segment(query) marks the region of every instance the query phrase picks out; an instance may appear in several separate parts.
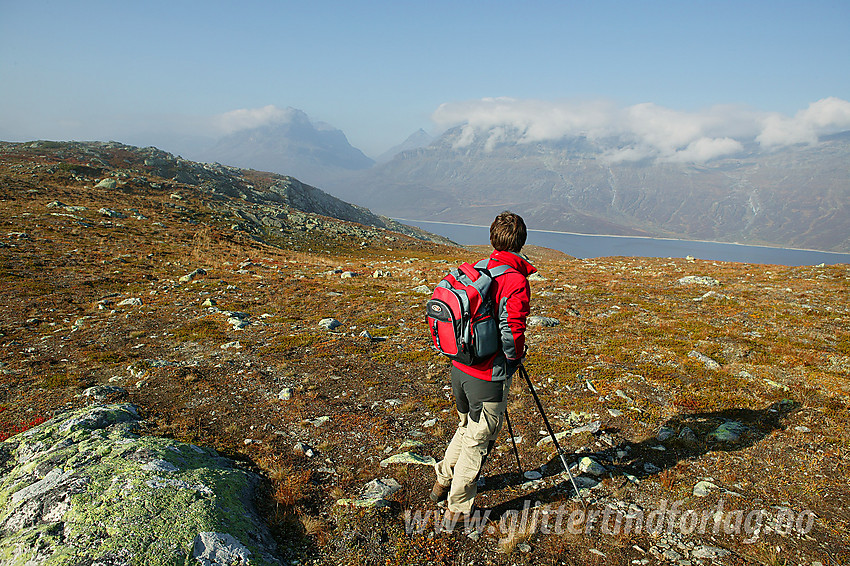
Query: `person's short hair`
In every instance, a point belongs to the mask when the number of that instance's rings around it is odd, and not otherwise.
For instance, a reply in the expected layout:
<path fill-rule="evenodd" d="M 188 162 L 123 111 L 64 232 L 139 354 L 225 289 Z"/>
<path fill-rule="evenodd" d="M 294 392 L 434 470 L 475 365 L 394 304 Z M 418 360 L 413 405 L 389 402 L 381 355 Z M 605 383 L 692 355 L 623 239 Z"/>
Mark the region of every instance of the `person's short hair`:
<path fill-rule="evenodd" d="M 526 226 L 522 218 L 518 215 L 509 211 L 504 211 L 496 217 L 490 227 L 490 242 L 494 249 L 498 251 L 503 251 L 520 252 L 526 241 L 527 235 L 527 231 Z"/>

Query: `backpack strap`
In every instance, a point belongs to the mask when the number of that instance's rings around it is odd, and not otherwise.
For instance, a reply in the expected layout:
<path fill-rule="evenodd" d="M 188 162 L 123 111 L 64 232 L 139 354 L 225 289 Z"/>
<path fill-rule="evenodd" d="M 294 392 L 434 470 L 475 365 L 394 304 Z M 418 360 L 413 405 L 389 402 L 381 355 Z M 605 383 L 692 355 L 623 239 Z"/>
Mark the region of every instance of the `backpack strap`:
<path fill-rule="evenodd" d="M 489 273 L 491 278 L 495 278 L 502 275 L 513 268 L 505 264 L 501 264 L 496 266 L 491 269 L 486 269 L 489 262 L 489 258 L 485 258 L 475 264 L 475 268 L 483 270 Z"/>

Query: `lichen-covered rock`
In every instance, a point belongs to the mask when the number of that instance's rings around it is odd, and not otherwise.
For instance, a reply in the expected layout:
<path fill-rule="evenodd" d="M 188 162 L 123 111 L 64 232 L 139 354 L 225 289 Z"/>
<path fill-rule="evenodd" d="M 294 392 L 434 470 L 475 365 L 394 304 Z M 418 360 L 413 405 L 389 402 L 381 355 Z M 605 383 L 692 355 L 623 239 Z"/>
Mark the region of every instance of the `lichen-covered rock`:
<path fill-rule="evenodd" d="M 0 563 L 9 565 L 108 564 L 144 565 L 247 564 L 280 564 L 273 556 L 273 542 L 250 501 L 258 477 L 239 469 L 212 450 L 167 439 L 139 436 L 134 432 L 140 418 L 134 405 L 124 404 L 82 409 L 53 419 L 0 443 Z"/>
<path fill-rule="evenodd" d="M 695 276 L 691 275 L 680 278 L 677 282 L 680 285 L 688 285 L 693 284 L 709 286 L 715 286 L 720 285 L 719 281 L 711 277 L 705 276 Z"/>
<path fill-rule="evenodd" d="M 432 466 L 437 462 L 430 456 L 424 456 L 408 451 L 390 456 L 389 458 L 385 459 L 380 462 L 381 467 L 386 467 L 391 464 L 410 464 Z"/>
<path fill-rule="evenodd" d="M 748 427 L 742 423 L 735 421 L 727 421 L 716 428 L 713 432 L 708 435 L 710 439 L 722 442 L 735 443 L 740 441 L 743 435 L 749 431 Z"/>

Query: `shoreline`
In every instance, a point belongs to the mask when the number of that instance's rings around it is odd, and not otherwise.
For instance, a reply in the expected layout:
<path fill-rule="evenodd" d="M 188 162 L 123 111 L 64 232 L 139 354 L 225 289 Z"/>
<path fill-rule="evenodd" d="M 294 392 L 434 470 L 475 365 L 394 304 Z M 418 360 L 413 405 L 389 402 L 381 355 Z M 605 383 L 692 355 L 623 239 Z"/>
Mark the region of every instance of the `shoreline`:
<path fill-rule="evenodd" d="M 725 242 L 721 241 L 644 236 L 638 236 L 607 234 L 592 234 L 552 230 L 528 229 L 529 233 L 533 232 L 573 236 L 607 238 L 614 238 L 659 241 L 679 242 L 684 243 L 691 242 L 709 244 L 714 244 L 745 247 L 755 247 L 770 250 L 780 250 L 806 252 L 846 256 L 850 264 L 850 252 L 839 252 L 824 250 L 775 246 L 760 244 L 751 244 L 736 242 Z M 412 219 L 394 218 L 392 219 L 401 222 L 415 222 L 479 228 L 489 228 L 489 226 L 463 223 Z"/>

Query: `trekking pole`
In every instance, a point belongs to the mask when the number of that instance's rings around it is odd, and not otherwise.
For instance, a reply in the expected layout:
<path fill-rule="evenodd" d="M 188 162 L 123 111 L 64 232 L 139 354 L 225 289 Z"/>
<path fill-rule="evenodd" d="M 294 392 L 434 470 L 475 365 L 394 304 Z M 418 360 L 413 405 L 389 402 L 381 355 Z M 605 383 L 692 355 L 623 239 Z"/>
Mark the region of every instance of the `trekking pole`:
<path fill-rule="evenodd" d="M 523 475 L 522 465 L 521 465 L 515 438 L 511 423 L 508 415 L 507 406 L 505 409 L 505 419 L 511 439 L 513 446 L 513 448 L 519 470 L 520 475 Z"/>
<path fill-rule="evenodd" d="M 579 498 L 586 511 L 587 507 L 583 497 L 581 495 L 571 472 L 565 458 L 564 453 L 546 416 L 541 403 L 528 374 L 523 365 L 519 365 L 519 371 L 524 378 L 536 403 L 538 409 L 543 419 L 548 432 L 555 446 L 560 459 Z"/>

